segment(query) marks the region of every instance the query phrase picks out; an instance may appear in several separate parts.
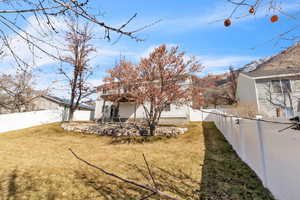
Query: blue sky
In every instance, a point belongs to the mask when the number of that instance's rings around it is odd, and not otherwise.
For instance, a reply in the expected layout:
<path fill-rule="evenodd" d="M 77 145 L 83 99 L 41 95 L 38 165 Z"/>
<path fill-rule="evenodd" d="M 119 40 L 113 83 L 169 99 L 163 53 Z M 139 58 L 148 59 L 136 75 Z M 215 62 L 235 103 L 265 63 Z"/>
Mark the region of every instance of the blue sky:
<path fill-rule="evenodd" d="M 201 74 L 202 75 L 209 73 L 221 73 L 227 70 L 230 65 L 237 68 L 259 58 L 272 55 L 293 44 L 295 41 L 281 40 L 268 41 L 278 36 L 281 33 L 288 30 L 296 25 L 299 19 L 293 19 L 276 11 L 269 12 L 263 5 L 257 12 L 255 16 L 244 17 L 240 19 L 234 19 L 245 14 L 249 8 L 242 8 L 238 10 L 233 18 L 232 26 L 225 28 L 222 21 L 229 16 L 234 7 L 225 0 L 191 0 L 187 1 L 157 0 L 128 0 L 106 1 L 91 0 L 90 6 L 94 12 L 100 11 L 102 15 L 102 19 L 110 25 L 120 25 L 131 17 L 134 13 L 138 13 L 138 17 L 127 27 L 127 30 L 132 30 L 143 26 L 158 20 L 162 20 L 161 22 L 139 33 L 138 36 L 146 40 L 143 42 L 138 42 L 123 36 L 118 43 L 114 44 L 103 39 L 99 39 L 92 41 L 97 49 L 97 53 L 92 56 L 91 64 L 97 67 L 94 75 L 91 79 L 91 82 L 96 85 L 101 83 L 101 78 L 105 76 L 105 71 L 113 66 L 117 59 L 121 55 L 134 62 L 138 62 L 141 57 L 145 56 L 159 44 L 177 45 L 189 55 L 197 56 L 205 68 Z M 41 55 L 37 68 L 41 70 L 39 82 L 44 87 L 50 84 L 51 80 L 62 79 L 57 77 L 56 70 L 57 63 Z M 293 15 L 299 17 L 296 13 L 300 10 L 300 1 L 293 0 L 287 0 L 278 5 L 285 12 Z M 278 14 L 281 19 L 276 23 L 270 23 L 269 19 L 271 14 Z M 95 33 L 98 38 L 103 37 L 103 33 L 98 31 L 98 27 L 94 27 Z M 299 29 L 289 34 L 293 36 L 300 34 Z M 2 67 L 2 70 L 11 71 Z M 24 52 L 24 56 L 29 55 Z M 25 27 L 29 25 L 22 24 Z"/>

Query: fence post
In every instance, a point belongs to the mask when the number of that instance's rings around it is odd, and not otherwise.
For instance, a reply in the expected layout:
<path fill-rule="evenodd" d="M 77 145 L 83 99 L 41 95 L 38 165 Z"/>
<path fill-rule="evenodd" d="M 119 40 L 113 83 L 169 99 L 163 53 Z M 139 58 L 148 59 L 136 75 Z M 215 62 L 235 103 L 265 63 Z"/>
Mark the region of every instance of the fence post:
<path fill-rule="evenodd" d="M 223 119 L 224 123 L 223 130 L 221 131 L 223 131 L 225 135 L 227 140 L 230 142 L 228 136 L 227 123 L 227 117 L 225 114 Z"/>
<path fill-rule="evenodd" d="M 233 118 L 234 117 L 230 116 L 230 138 L 232 145 L 236 151 L 236 144 L 235 135 L 233 129 Z"/>
<path fill-rule="evenodd" d="M 261 120 L 258 119 L 257 122 L 257 128 L 259 141 L 261 157 L 262 170 L 263 182 L 265 187 L 267 187 L 267 180 L 266 169 L 265 152 L 264 143 L 264 139 L 261 126 Z"/>
<path fill-rule="evenodd" d="M 237 119 L 239 120 L 239 127 L 240 139 L 239 143 L 240 141 L 240 153 L 242 160 L 246 162 L 246 158 L 245 147 L 245 140 L 244 142 L 245 134 L 243 132 L 242 124 L 242 120 L 241 118 Z"/>

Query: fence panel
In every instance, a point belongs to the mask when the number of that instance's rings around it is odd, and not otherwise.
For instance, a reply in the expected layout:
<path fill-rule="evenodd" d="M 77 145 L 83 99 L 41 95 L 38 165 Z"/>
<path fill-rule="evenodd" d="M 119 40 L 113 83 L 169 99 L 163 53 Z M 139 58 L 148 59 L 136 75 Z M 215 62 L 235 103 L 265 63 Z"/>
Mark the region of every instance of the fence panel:
<path fill-rule="evenodd" d="M 62 121 L 62 111 L 60 110 L 43 110 L 45 111 L 40 111 L 28 112 L 20 113 L 6 114 L 0 115 L 0 133 L 3 132 L 21 129 L 39 125 L 44 124 L 57 122 Z"/>
<path fill-rule="evenodd" d="M 298 130 L 288 129 L 283 132 L 278 132 L 289 125 L 276 124 L 272 124 L 264 122 L 261 122 L 262 131 L 264 136 L 265 156 L 266 166 L 267 186 L 274 195 L 276 197 L 281 200 L 300 200 L 300 192 L 299 188 L 300 182 L 300 155 L 299 157 L 300 149 L 300 131 Z"/>
<path fill-rule="evenodd" d="M 244 154 L 245 158 L 244 159 L 248 164 L 257 174 L 260 178 L 263 178 L 263 172 L 261 160 L 261 151 L 259 137 L 257 129 L 257 123 L 256 121 L 246 120 L 241 120 L 241 131 L 244 136 L 243 140 L 244 144 L 242 144 L 244 148 Z"/>
<path fill-rule="evenodd" d="M 300 130 L 288 129 L 283 132 L 279 131 L 283 129 L 289 126 L 289 125 L 271 123 L 267 122 L 235 118 L 220 116 L 222 115 L 209 114 L 204 120 L 215 122 L 216 126 L 223 134 L 241 158 L 245 162 L 253 169 L 265 185 L 278 200 L 300 200 L 300 192 L 299 188 L 300 182 L 300 156 L 298 155 L 300 152 Z M 203 110 L 206 112 L 220 113 L 220 111 Z"/>
<path fill-rule="evenodd" d="M 59 109 L 57 110 L 48 110 L 29 112 L 18 113 L 8 114 L 4 114 L 0 115 L 0 133 L 9 131 L 22 129 L 49 123 L 60 122 L 64 120 L 64 116 L 66 115 L 66 110 Z M 91 111 L 75 111 L 74 116 L 74 121 L 87 121 L 91 119 Z"/>

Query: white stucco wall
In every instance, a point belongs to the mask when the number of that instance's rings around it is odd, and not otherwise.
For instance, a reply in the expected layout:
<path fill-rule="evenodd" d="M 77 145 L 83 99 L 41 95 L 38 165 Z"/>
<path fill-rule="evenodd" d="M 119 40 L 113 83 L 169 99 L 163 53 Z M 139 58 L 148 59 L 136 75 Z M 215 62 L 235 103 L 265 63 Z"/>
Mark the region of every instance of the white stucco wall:
<path fill-rule="evenodd" d="M 119 109 L 119 114 L 120 118 L 134 118 L 135 103 L 129 103 L 131 102 L 126 103 L 122 103 L 121 101 Z M 141 116 L 143 114 L 139 112 L 140 113 L 137 112 L 137 115 Z"/>
<path fill-rule="evenodd" d="M 181 106 L 177 106 L 173 104 L 171 104 L 171 110 L 169 111 L 163 111 L 161 117 L 164 118 L 189 118 L 189 106 L 187 105 Z M 120 102 L 119 109 L 119 114 L 120 118 L 134 118 L 135 103 L 133 102 Z M 98 92 L 97 95 L 96 105 L 95 112 L 95 118 L 96 120 L 101 118 L 102 116 L 102 109 L 104 101 L 101 97 L 102 92 Z M 143 107 L 141 105 L 136 107 L 136 118 L 145 118 L 145 115 Z M 105 101 L 105 105 L 112 105 L 112 102 L 107 101 L 106 103 Z"/>
<path fill-rule="evenodd" d="M 177 106 L 173 104 L 170 104 L 171 108 L 170 111 L 163 111 L 161 115 L 161 118 L 188 118 L 189 114 L 189 111 L 188 106 Z M 134 118 L 134 103 L 129 103 L 125 102 L 127 103 L 120 103 L 119 114 L 121 118 Z M 137 106 L 136 114 L 136 118 L 145 118 L 145 112 L 143 106 L 139 105 L 141 106 Z M 149 108 L 149 105 L 146 106 Z"/>
<path fill-rule="evenodd" d="M 74 112 L 73 121 L 86 121 L 93 120 L 94 116 L 93 115 L 93 111 L 79 110 L 77 110 Z"/>
<path fill-rule="evenodd" d="M 105 102 L 101 99 L 97 99 L 96 101 L 95 112 L 95 119 L 100 119 L 102 116 L 102 110 L 103 102 Z"/>

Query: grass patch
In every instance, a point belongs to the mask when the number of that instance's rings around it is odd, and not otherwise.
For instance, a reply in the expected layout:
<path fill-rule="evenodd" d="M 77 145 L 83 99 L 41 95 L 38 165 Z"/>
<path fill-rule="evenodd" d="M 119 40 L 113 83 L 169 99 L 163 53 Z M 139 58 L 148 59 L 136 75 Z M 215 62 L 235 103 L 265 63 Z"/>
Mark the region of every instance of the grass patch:
<path fill-rule="evenodd" d="M 213 123 L 203 123 L 203 131 L 205 139 L 205 145 L 206 149 L 202 172 L 202 180 L 200 194 L 200 200 L 230 200 L 274 200 L 270 192 L 264 188 L 254 171 L 253 171 L 243 162 L 239 158 L 232 148 L 227 142 L 223 136 L 217 129 Z"/>
<path fill-rule="evenodd" d="M 44 199 L 49 200 L 62 199 L 79 200 L 84 199 L 117 200 L 125 199 L 130 200 L 140 199 L 148 194 L 147 192 L 104 175 L 80 162 L 74 158 L 67 148 L 72 148 L 79 156 L 101 167 L 127 178 L 146 184 L 151 185 L 151 181 L 141 153 L 145 154 L 150 165 L 159 189 L 183 199 L 218 200 L 261 200 L 273 200 L 271 194 L 264 188 L 253 171 L 240 160 L 221 134 L 212 123 L 192 123 L 187 126 L 188 130 L 186 134 L 167 139 L 163 138 L 159 139 L 148 137 L 151 142 L 136 142 L 140 139 L 135 138 L 125 144 L 115 142 L 116 138 L 69 132 L 64 131 L 57 123 L 0 134 L 0 157 L 1 161 L 0 176 L 0 199 L 7 199 L 11 200 L 26 199 L 37 200 Z M 161 199 L 157 195 L 149 199 Z"/>
<path fill-rule="evenodd" d="M 157 139 L 150 138 L 151 142 L 143 143 L 113 144 L 114 138 L 79 133 L 67 132 L 60 128 L 60 124 L 51 124 L 0 134 L 0 156 L 1 160 L 0 177 L 0 199 L 101 199 L 105 200 L 122 199 L 140 199 L 149 193 L 136 187 L 120 182 L 102 174 L 76 160 L 67 149 L 72 148 L 79 156 L 101 167 L 127 178 L 132 179 L 141 183 L 151 185 L 151 181 L 141 153 L 145 154 L 150 165 L 157 183 L 160 190 L 167 192 L 183 199 L 193 199 L 198 197 L 196 191 L 199 186 L 201 175 L 201 164 L 203 160 L 203 151 L 201 150 L 204 140 L 201 133 L 201 124 L 189 125 L 189 133 L 167 139 Z M 151 199 L 160 199 L 156 195 Z"/>

